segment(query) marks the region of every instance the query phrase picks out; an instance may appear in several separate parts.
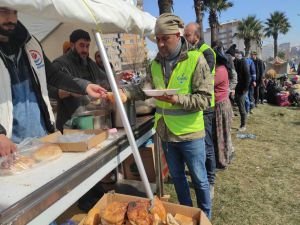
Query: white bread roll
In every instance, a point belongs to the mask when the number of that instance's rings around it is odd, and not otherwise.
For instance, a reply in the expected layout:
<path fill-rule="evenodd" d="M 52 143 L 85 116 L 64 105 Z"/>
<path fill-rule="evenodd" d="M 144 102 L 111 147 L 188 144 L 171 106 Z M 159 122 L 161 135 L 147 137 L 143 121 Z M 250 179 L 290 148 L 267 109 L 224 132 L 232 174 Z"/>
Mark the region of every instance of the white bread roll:
<path fill-rule="evenodd" d="M 46 161 L 55 159 L 61 156 L 62 155 L 62 151 L 60 147 L 58 145 L 54 144 L 48 144 L 44 145 L 36 151 L 33 154 L 34 159 L 38 161 Z"/>

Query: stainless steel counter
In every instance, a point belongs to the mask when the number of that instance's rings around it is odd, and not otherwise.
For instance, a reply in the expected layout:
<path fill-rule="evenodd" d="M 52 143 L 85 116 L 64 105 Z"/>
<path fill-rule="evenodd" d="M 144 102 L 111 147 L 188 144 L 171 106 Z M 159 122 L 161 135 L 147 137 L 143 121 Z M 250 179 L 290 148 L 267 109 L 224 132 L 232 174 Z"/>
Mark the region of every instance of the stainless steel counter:
<path fill-rule="evenodd" d="M 122 129 L 118 131 L 118 138 L 106 140 L 101 146 L 82 153 L 65 153 L 58 159 L 41 166 L 31 169 L 21 174 L 10 176 L 0 177 L 0 224 L 8 224 L 21 225 L 25 224 L 38 225 L 46 225 L 50 223 L 74 203 L 92 187 L 132 153 L 125 133 Z M 132 127 L 138 146 L 139 146 L 155 133 L 152 128 L 154 119 L 151 116 L 137 118 L 137 125 Z"/>

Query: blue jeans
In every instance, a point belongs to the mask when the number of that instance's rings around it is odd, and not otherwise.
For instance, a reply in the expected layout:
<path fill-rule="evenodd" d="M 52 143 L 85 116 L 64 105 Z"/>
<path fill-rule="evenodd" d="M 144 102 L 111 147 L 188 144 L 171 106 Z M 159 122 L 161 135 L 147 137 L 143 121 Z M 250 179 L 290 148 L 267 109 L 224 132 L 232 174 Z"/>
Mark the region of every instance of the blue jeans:
<path fill-rule="evenodd" d="M 204 114 L 205 132 L 205 144 L 206 160 L 205 164 L 207 172 L 207 176 L 209 184 L 214 185 L 215 181 L 215 174 L 216 164 L 214 147 L 212 130 L 212 126 L 214 114 L 214 111 L 211 111 Z"/>
<path fill-rule="evenodd" d="M 245 101 L 246 112 L 248 113 L 250 112 L 253 107 L 254 109 L 254 100 L 253 102 L 254 98 L 253 96 L 254 92 L 254 87 L 252 86 L 250 86 L 247 93 Z"/>
<path fill-rule="evenodd" d="M 192 181 L 195 191 L 197 200 L 197 204 L 199 208 L 201 208 L 208 217 L 209 219 L 211 216 L 211 203 L 209 187 L 205 165 L 206 154 L 205 151 L 205 145 L 204 138 L 191 141 L 183 142 L 162 142 L 162 146 L 165 154 L 169 169 L 172 180 L 174 184 L 178 199 L 179 203 L 183 205 L 192 206 L 192 202 L 190 194 L 189 185 L 185 173 L 185 163 L 188 168 L 191 175 Z"/>
<path fill-rule="evenodd" d="M 249 113 L 250 112 L 250 108 L 251 104 L 249 97 L 249 92 L 248 90 L 245 96 L 245 105 L 246 113 Z"/>

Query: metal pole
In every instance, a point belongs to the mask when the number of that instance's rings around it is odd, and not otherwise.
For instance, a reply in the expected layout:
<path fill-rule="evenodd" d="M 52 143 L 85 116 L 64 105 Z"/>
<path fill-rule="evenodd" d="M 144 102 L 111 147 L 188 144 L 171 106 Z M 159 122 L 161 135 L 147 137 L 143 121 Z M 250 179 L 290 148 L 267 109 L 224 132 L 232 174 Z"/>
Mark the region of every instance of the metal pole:
<path fill-rule="evenodd" d="M 156 176 L 156 190 L 157 194 L 159 197 L 160 198 L 164 196 L 163 182 L 162 173 L 161 153 L 161 143 L 160 138 L 157 133 L 154 136 L 154 146 L 155 158 Z"/>
<path fill-rule="evenodd" d="M 114 95 L 117 107 L 119 110 L 122 122 L 125 129 L 126 134 L 130 144 L 135 161 L 147 194 L 148 198 L 153 199 L 153 195 L 150 184 L 145 171 L 135 140 L 132 130 L 125 111 L 121 98 L 119 94 L 117 85 L 111 68 L 109 62 L 103 43 L 99 32 L 95 32 L 95 37 L 98 49 L 100 53 L 106 72 L 110 85 Z"/>

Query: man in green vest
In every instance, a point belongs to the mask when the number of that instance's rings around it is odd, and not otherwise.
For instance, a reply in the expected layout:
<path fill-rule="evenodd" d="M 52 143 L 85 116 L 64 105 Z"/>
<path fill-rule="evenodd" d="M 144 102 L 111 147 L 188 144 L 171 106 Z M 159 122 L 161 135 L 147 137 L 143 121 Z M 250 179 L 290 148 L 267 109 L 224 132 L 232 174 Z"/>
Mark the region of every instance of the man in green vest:
<path fill-rule="evenodd" d="M 192 206 L 192 202 L 189 187 L 185 173 L 185 164 L 189 169 L 195 191 L 198 205 L 206 214 L 210 219 L 211 213 L 211 203 L 209 187 L 205 165 L 205 144 L 204 140 L 205 134 L 203 115 L 203 111 L 211 105 L 213 85 L 210 70 L 202 54 L 197 51 L 189 51 L 188 42 L 179 34 L 184 25 L 180 18 L 170 13 L 166 13 L 161 15 L 156 21 L 155 30 L 157 45 L 159 51 L 156 57 L 151 64 L 151 74 L 147 79 L 151 84 L 153 89 L 179 89 L 176 95 L 165 95 L 156 98 L 155 128 L 162 141 L 162 144 L 170 172 L 180 204 Z"/>
<path fill-rule="evenodd" d="M 214 97 L 213 100 L 211 103 L 211 107 L 207 109 L 203 112 L 204 116 L 205 130 L 206 135 L 205 138 L 206 164 L 207 175 L 210 186 L 211 199 L 214 195 L 215 172 L 216 166 L 215 153 L 214 149 L 212 125 L 213 121 L 214 113 Z M 210 68 L 211 74 L 214 79 L 215 71 L 216 59 L 216 55 L 213 49 L 207 44 L 201 39 L 203 39 L 200 34 L 200 27 L 198 23 L 192 22 L 185 26 L 184 35 L 186 39 L 192 46 L 191 50 L 197 50 L 203 54 Z"/>

